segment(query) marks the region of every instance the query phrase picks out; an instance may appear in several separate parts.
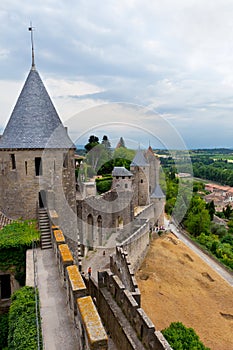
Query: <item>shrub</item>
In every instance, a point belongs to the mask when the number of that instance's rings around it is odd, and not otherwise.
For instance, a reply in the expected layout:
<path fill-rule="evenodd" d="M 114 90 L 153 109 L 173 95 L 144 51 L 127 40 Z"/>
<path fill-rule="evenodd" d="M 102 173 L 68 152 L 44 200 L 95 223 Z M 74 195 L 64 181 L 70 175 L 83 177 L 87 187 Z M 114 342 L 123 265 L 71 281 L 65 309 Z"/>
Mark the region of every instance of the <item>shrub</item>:
<path fill-rule="evenodd" d="M 0 349 L 7 347 L 8 331 L 8 314 L 2 314 L 4 315 L 0 315 Z"/>
<path fill-rule="evenodd" d="M 96 179 L 96 185 L 98 193 L 101 193 L 99 194 L 109 191 L 111 189 L 112 181 L 112 177 L 103 177 L 105 178 Z"/>
<path fill-rule="evenodd" d="M 33 288 L 26 286 L 15 292 L 12 296 L 12 303 L 10 307 L 9 314 L 9 323 L 8 346 L 8 350 L 15 350 L 13 349 L 22 350 L 26 349 L 29 350 L 33 350 L 37 349 L 37 334 L 36 313 L 35 292 Z M 42 349 L 42 343 L 41 330 L 39 330 L 40 339 L 41 347 Z M 40 325 L 40 318 L 39 320 L 39 327 Z"/>
<path fill-rule="evenodd" d="M 205 347 L 201 341 L 200 341 L 198 336 L 192 328 L 187 328 L 180 322 L 172 322 L 169 327 L 163 330 L 162 331 L 162 332 L 164 336 L 167 340 L 170 345 L 173 349 L 174 350 L 189 350 L 193 349 L 198 350 L 210 350 L 209 348 Z"/>

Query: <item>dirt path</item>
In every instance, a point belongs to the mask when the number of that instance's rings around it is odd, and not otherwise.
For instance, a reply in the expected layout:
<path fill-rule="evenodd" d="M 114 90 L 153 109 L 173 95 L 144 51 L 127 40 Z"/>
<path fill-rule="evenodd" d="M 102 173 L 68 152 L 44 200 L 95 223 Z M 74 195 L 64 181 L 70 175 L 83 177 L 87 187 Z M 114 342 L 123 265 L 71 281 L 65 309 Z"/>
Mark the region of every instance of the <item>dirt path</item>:
<path fill-rule="evenodd" d="M 181 321 L 185 326 L 194 328 L 204 344 L 214 350 L 233 350 L 233 288 L 226 282 L 193 252 L 178 239 L 171 234 L 160 238 L 152 242 L 151 246 L 146 258 L 136 276 L 142 295 L 142 306 L 155 325 L 157 330 L 161 330 L 169 326 L 171 322 L 177 321 Z"/>

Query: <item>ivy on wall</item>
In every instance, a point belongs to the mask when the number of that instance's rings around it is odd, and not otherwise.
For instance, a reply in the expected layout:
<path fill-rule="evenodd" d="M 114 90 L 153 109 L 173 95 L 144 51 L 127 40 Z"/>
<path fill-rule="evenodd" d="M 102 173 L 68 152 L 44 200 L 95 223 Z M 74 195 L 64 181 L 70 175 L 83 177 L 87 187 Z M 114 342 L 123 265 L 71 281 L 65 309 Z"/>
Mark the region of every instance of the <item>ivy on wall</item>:
<path fill-rule="evenodd" d="M 16 221 L 6 226 L 1 230 L 0 239 L 0 271 L 10 271 L 14 274 L 21 286 L 25 284 L 26 258 L 26 250 L 31 248 L 33 240 L 38 245 L 40 240 L 40 235 L 37 229 L 36 221 L 28 221 Z"/>

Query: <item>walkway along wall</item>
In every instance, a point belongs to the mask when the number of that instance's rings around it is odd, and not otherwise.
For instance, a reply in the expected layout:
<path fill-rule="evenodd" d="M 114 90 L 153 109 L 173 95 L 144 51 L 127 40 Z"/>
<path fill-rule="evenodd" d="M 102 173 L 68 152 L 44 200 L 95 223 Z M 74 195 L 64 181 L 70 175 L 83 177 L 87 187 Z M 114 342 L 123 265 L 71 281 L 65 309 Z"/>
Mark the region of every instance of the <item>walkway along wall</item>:
<path fill-rule="evenodd" d="M 53 242 L 55 257 L 56 257 L 63 287 L 66 288 L 67 302 L 69 306 L 69 311 L 75 323 L 80 341 L 80 349 L 95 349 L 104 350 L 108 348 L 108 340 L 101 319 L 118 349 L 131 350 L 135 349 L 140 350 L 146 349 L 153 350 L 172 350 L 161 333 L 157 331 L 151 321 L 140 306 L 140 295 L 127 255 L 122 248 L 117 247 L 118 258 L 114 260 L 122 273 L 118 276 L 109 271 L 98 272 L 98 284 L 91 276 L 90 278 L 80 274 L 79 269 L 66 242 L 61 231 L 57 227 L 53 229 Z M 137 233 L 132 240 L 128 239 L 126 243 L 132 250 L 136 242 L 141 240 L 147 242 L 145 238 L 148 231 L 148 222 Z M 118 277 L 125 275 L 126 284 L 129 284 L 129 291 Z M 93 323 L 90 326 L 90 320 L 91 314 Z M 140 253 L 139 248 L 137 253 Z"/>
<path fill-rule="evenodd" d="M 67 244 L 63 234 L 59 227 L 52 227 L 52 237 L 55 259 L 56 259 L 60 275 L 62 288 L 65 288 L 68 308 L 64 310 L 64 313 L 68 311 L 72 318 L 78 334 L 79 344 L 76 346 L 81 350 L 108 350 L 108 338 L 97 310 L 90 296 L 87 298 L 88 290 L 77 265 Z M 28 285 L 34 286 L 33 257 L 32 249 L 27 252 L 27 276 L 26 280 Z M 86 307 L 82 307 L 83 304 Z"/>

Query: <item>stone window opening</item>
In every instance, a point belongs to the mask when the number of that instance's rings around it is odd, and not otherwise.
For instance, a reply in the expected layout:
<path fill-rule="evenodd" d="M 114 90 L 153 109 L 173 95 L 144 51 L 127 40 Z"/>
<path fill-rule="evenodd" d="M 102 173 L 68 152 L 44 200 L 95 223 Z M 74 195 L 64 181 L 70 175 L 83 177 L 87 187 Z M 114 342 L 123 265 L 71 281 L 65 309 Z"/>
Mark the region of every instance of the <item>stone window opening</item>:
<path fill-rule="evenodd" d="M 127 189 L 128 188 L 128 184 L 125 184 L 125 188 Z"/>
<path fill-rule="evenodd" d="M 68 168 L 68 155 L 69 154 L 65 153 L 63 155 L 63 168 Z"/>
<path fill-rule="evenodd" d="M 11 160 L 12 171 L 13 170 L 17 169 L 16 168 L 16 163 L 15 154 L 10 154 Z"/>
<path fill-rule="evenodd" d="M 9 299 L 11 296 L 11 287 L 10 278 L 10 274 L 2 274 L 4 275 L 0 275 L 0 299 Z"/>
<path fill-rule="evenodd" d="M 41 176 L 42 174 L 42 161 L 41 157 L 36 157 L 35 160 L 35 172 L 36 176 Z"/>
<path fill-rule="evenodd" d="M 143 179 L 142 178 L 140 182 L 143 183 Z"/>
<path fill-rule="evenodd" d="M 27 164 L 27 161 L 25 161 L 25 172 L 26 176 L 28 172 Z"/>

